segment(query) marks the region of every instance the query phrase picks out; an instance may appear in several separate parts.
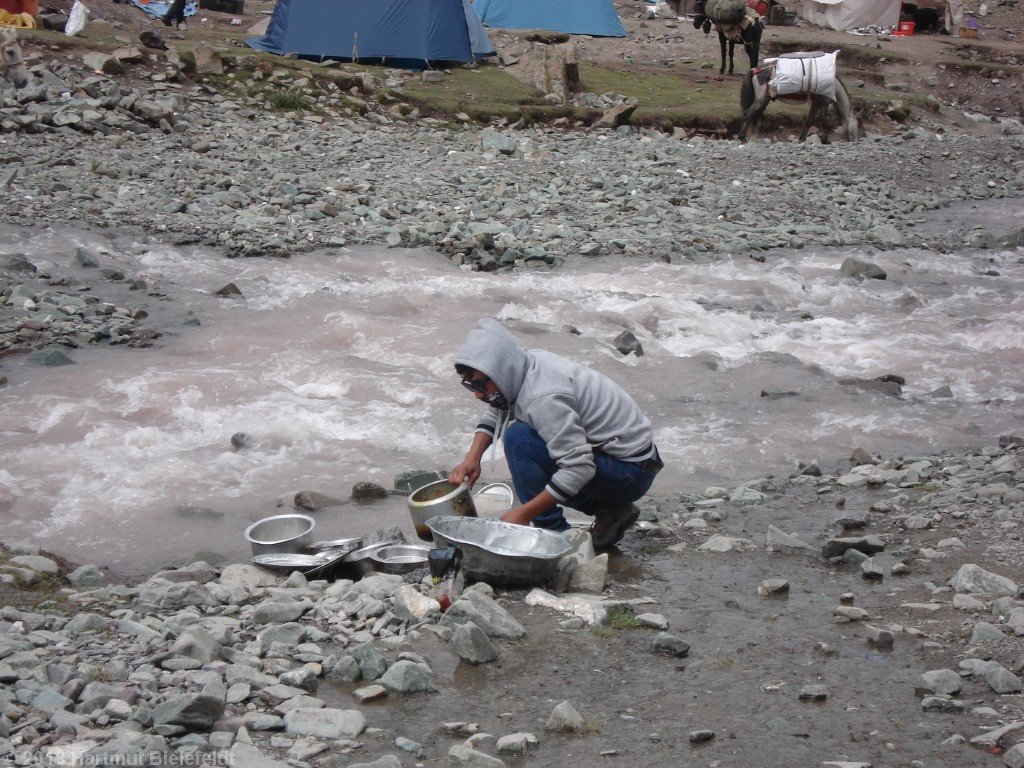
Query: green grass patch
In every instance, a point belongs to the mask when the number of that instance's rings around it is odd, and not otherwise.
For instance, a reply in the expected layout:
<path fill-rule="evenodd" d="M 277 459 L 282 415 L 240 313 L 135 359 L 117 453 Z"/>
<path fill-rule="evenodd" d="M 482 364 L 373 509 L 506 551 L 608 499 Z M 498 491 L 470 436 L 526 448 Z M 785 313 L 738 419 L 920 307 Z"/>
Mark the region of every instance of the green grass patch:
<path fill-rule="evenodd" d="M 279 111 L 298 111 L 308 108 L 302 93 L 294 89 L 281 89 L 271 88 L 265 90 L 263 95 L 272 109 Z"/>
<path fill-rule="evenodd" d="M 450 75 L 446 74 L 441 82 L 433 83 L 416 80 L 405 83 L 400 94 L 394 94 L 430 114 L 454 115 L 463 112 L 477 121 L 498 118 L 518 119 L 526 114 L 551 112 L 554 108 L 544 103 L 542 92 L 518 80 L 495 66 L 481 66 L 477 69 L 452 69 Z"/>
<path fill-rule="evenodd" d="M 638 106 L 631 120 L 631 124 L 667 128 L 678 126 L 718 129 L 725 123 L 739 119 L 740 77 L 704 81 L 708 74 L 696 64 L 679 66 L 667 72 L 663 66 L 647 65 L 600 66 L 580 62 L 581 86 L 583 90 L 599 94 L 612 93 L 638 99 Z"/>
<path fill-rule="evenodd" d="M 617 608 L 609 611 L 604 622 L 604 627 L 614 630 L 622 630 L 643 628 L 644 626 L 636 617 L 633 611 L 627 608 Z"/>

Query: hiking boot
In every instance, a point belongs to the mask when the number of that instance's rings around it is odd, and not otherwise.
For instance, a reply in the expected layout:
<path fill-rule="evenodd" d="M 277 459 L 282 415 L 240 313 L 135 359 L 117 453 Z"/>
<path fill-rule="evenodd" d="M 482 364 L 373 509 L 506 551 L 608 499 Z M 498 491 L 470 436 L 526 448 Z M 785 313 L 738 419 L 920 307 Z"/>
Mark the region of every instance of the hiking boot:
<path fill-rule="evenodd" d="M 592 525 L 590 531 L 595 550 L 607 549 L 620 541 L 626 530 L 636 522 L 639 517 L 640 511 L 633 503 L 609 508 L 607 510 L 597 515 L 595 521 Z"/>

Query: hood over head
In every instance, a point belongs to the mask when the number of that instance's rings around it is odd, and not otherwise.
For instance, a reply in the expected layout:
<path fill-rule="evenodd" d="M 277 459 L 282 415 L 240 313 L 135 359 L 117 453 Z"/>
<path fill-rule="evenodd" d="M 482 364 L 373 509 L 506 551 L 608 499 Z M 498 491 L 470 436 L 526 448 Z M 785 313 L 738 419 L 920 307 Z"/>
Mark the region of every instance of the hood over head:
<path fill-rule="evenodd" d="M 456 357 L 456 363 L 468 366 L 482 373 L 491 379 L 505 397 L 512 403 L 516 400 L 524 381 L 529 361 L 529 354 L 510 333 L 494 318 L 485 318 L 478 321 L 467 335 Z"/>

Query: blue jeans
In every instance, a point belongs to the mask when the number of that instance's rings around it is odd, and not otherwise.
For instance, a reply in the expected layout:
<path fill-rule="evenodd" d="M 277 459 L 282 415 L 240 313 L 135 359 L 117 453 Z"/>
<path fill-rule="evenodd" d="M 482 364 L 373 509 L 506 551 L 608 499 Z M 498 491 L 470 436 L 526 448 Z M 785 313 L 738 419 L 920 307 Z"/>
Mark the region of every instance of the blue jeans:
<path fill-rule="evenodd" d="M 573 497 L 563 504 L 593 517 L 608 508 L 634 502 L 646 493 L 655 479 L 655 473 L 642 469 L 638 464 L 624 461 L 595 449 L 593 453 L 596 466 L 596 475 Z M 520 503 L 525 503 L 540 493 L 558 469 L 557 463 L 550 457 L 546 444 L 537 432 L 523 422 L 513 422 L 504 434 L 504 449 L 513 484 Z M 559 532 L 570 529 L 561 507 L 557 506 L 533 519 L 533 526 Z"/>

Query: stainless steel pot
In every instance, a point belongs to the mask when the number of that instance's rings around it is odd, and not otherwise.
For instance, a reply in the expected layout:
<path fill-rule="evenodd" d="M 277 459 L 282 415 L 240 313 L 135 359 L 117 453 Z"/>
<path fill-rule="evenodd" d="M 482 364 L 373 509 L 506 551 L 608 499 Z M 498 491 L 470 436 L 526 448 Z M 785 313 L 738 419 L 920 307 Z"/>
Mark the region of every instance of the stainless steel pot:
<path fill-rule="evenodd" d="M 264 518 L 250 525 L 245 531 L 245 539 L 250 542 L 254 555 L 277 553 L 298 553 L 306 549 L 311 541 L 315 523 L 313 518 L 303 514 L 294 514 L 278 515 Z"/>
<path fill-rule="evenodd" d="M 430 483 L 414 491 L 408 499 L 408 505 L 418 538 L 427 541 L 433 541 L 433 536 L 426 524 L 430 518 L 438 516 L 452 516 L 477 517 L 477 511 L 466 482 L 456 485 L 445 480 Z"/>

